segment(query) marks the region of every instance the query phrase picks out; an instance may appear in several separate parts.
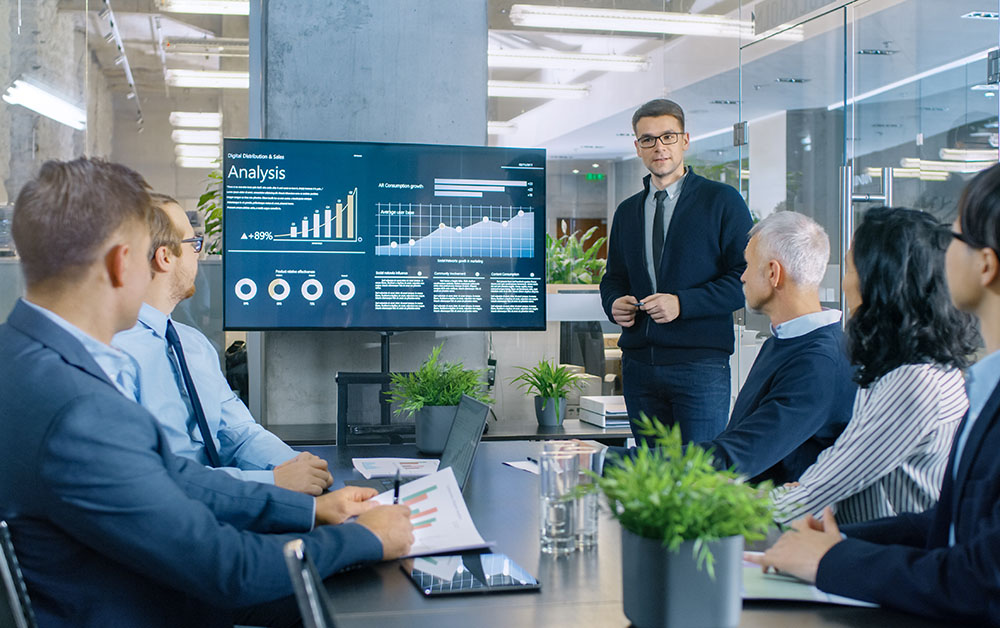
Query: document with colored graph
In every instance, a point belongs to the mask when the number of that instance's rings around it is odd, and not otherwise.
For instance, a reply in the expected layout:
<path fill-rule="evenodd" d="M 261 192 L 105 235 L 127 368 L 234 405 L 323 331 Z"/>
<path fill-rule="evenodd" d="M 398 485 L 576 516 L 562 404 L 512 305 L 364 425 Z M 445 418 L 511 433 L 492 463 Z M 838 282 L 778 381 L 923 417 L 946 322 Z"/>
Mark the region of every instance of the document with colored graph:
<path fill-rule="evenodd" d="M 409 557 L 482 548 L 488 546 L 479 533 L 470 515 L 452 469 L 448 467 L 443 470 L 399 486 L 399 503 L 410 507 L 415 539 Z M 389 490 L 372 499 L 376 502 L 389 505 L 393 503 L 393 491 Z"/>

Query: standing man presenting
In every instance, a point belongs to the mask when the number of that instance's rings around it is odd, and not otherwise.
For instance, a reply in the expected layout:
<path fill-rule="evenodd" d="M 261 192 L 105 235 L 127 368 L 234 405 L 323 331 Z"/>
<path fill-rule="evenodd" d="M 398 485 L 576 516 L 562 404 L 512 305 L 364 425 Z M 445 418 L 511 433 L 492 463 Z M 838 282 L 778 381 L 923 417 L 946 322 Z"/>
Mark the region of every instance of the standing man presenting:
<path fill-rule="evenodd" d="M 739 278 L 746 266 L 743 256 L 752 222 L 749 211 L 737 189 L 703 178 L 684 165 L 684 155 L 690 145 L 682 108 L 672 100 L 656 99 L 641 106 L 632 117 L 637 153 L 650 173 L 643 179 L 643 190 L 622 202 L 616 210 L 610 235 L 607 271 L 601 283 L 602 304 L 611 321 L 623 327 L 620 339 L 624 395 L 630 418 L 644 412 L 668 425 L 679 424 L 685 441 L 708 441 L 718 435 L 726 425 L 730 399 L 730 358 L 734 345 L 732 313 L 745 303 Z"/>
<path fill-rule="evenodd" d="M 196 236 L 185 212 L 173 198 L 153 193 L 150 229 L 152 237 L 151 280 L 133 328 L 115 335 L 113 345 L 135 358 L 137 369 L 135 381 L 125 386 L 128 396 L 146 408 L 160 423 L 173 453 L 225 471 L 240 479 L 261 482 L 313 495 L 319 495 L 333 483 L 325 461 L 309 452 L 298 453 L 256 422 L 246 407 L 230 388 L 220 368 L 218 354 L 206 337 L 194 328 L 171 320 L 170 315 L 178 304 L 193 295 L 203 237 Z"/>

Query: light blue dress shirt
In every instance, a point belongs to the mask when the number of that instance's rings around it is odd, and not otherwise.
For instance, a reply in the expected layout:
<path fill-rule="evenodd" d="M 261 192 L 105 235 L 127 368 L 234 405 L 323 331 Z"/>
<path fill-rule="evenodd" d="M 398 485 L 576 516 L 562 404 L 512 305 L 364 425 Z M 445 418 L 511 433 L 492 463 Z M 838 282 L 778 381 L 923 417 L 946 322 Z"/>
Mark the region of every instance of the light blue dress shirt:
<path fill-rule="evenodd" d="M 836 309 L 825 309 L 821 311 L 800 316 L 775 326 L 771 327 L 773 335 L 780 339 L 785 339 L 803 336 L 815 330 L 840 321 L 843 312 Z"/>
<path fill-rule="evenodd" d="M 294 457 L 298 454 L 277 437 L 259 425 L 239 398 L 233 393 L 220 368 L 218 354 L 207 338 L 195 328 L 172 321 L 182 344 L 185 358 L 225 471 L 240 479 L 274 484 L 273 467 Z M 202 434 L 194 417 L 190 400 L 173 353 L 169 350 L 165 337 L 168 316 L 147 304 L 142 304 L 137 323 L 132 329 L 116 334 L 112 343 L 135 359 L 138 375 L 132 390 L 125 393 L 151 412 L 160 424 L 174 453 L 208 465 Z"/>
<path fill-rule="evenodd" d="M 126 353 L 99 341 L 66 320 L 54 313 L 23 298 L 23 302 L 69 333 L 80 342 L 113 384 L 126 396 L 131 398 L 131 391 L 134 387 L 138 368 L 133 358 Z"/>
<path fill-rule="evenodd" d="M 996 351 L 982 359 L 968 369 L 966 385 L 969 402 L 968 418 L 959 434 L 952 467 L 953 480 L 957 479 L 957 475 L 963 453 L 969 437 L 979 416 L 1000 380 L 1000 351 Z M 949 543 L 952 547 L 956 542 L 954 521 L 949 530 Z"/>

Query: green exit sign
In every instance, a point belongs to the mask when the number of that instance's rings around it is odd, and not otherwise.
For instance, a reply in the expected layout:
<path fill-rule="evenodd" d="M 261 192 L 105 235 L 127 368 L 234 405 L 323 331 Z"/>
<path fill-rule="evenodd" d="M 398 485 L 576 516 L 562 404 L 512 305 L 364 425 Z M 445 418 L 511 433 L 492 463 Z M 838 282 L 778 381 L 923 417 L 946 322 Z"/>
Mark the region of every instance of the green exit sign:
<path fill-rule="evenodd" d="M 603 173 L 585 173 L 586 180 L 591 181 L 599 181 L 604 180 L 606 175 Z"/>

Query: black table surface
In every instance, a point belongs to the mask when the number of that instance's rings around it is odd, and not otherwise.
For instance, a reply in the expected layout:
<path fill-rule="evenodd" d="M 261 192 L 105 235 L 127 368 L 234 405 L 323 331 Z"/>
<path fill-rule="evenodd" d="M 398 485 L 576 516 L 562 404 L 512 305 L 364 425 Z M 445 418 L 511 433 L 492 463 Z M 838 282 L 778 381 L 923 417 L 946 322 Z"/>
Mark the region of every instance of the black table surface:
<path fill-rule="evenodd" d="M 505 553 L 538 578 L 543 587 L 539 593 L 506 593 L 425 598 L 404 574 L 395 560 L 334 575 L 326 581 L 339 625 L 346 628 L 411 628 L 423 626 L 439 628 L 508 628 L 526 626 L 629 627 L 622 606 L 620 527 L 603 509 L 600 519 L 597 549 L 557 558 L 539 552 L 538 505 L 538 476 L 501 464 L 539 454 L 541 442 L 511 441 L 481 443 L 465 495 L 469 510 L 484 540 L 496 542 L 495 551 Z M 745 602 L 740 626 L 765 628 L 802 627 L 918 628 L 948 625 L 889 610 L 800 603 L 768 602 Z M 322 446 L 300 448 L 328 460 L 337 488 L 346 480 L 362 478 L 353 468 L 352 457 L 418 457 L 413 445 L 379 446 L 363 445 L 346 447 Z"/>

